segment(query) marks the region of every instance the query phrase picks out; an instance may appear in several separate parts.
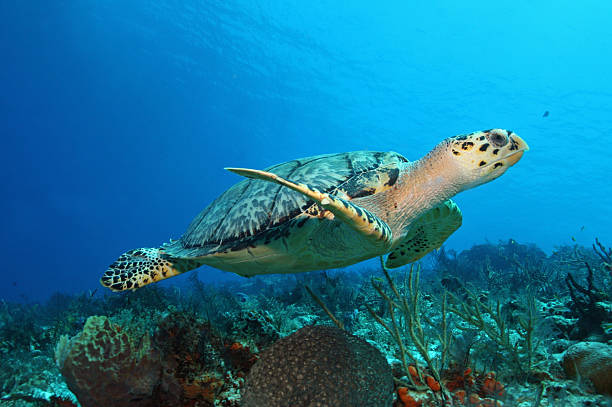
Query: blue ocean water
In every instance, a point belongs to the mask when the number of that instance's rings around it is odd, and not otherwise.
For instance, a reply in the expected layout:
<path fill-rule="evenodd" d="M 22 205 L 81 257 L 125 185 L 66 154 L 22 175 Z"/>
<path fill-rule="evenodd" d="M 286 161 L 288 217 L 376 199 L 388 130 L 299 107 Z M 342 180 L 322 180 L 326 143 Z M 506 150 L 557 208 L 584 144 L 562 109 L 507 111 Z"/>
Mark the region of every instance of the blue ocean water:
<path fill-rule="evenodd" d="M 447 241 L 450 248 L 465 249 L 476 243 L 512 238 L 522 242 L 532 242 L 549 252 L 558 244 L 591 244 L 595 236 L 612 245 L 610 134 L 612 130 L 612 30 L 608 22 L 612 5 L 602 1 L 416 1 L 412 2 L 194 1 L 61 1 L 1 2 L 0 132 L 2 136 L 1 265 L 0 298 L 20 301 L 44 298 L 58 290 L 71 293 L 98 289 L 101 272 L 121 253 L 134 247 L 154 247 L 183 233 L 193 216 L 239 178 L 222 168 L 232 166 L 259 168 L 303 156 L 362 149 L 395 151 L 416 160 L 445 137 L 495 127 L 512 129 L 528 142 L 532 150 L 500 179 L 455 197 L 464 214 L 464 226 Z M 235 277 L 208 267 L 199 276 L 210 281 Z"/>

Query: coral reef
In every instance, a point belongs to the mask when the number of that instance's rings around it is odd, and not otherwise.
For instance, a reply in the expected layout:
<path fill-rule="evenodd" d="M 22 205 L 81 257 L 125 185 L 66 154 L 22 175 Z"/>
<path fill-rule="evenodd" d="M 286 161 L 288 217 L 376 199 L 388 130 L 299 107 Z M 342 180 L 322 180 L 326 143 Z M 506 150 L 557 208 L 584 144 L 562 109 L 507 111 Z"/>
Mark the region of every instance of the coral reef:
<path fill-rule="evenodd" d="M 435 363 L 427 347 L 428 339 L 423 328 L 421 317 L 419 285 L 419 269 L 415 275 L 413 266 L 411 266 L 407 282 L 407 290 L 401 295 L 381 257 L 381 267 L 393 296 L 387 295 L 379 284 L 372 282 L 373 287 L 386 302 L 388 306 L 391 325 L 387 324 L 370 306 L 366 307 L 374 319 L 387 330 L 397 344 L 400 352 L 404 373 L 411 372 L 407 360 L 408 356 L 416 366 L 418 360 L 411 352 L 407 352 L 404 344 L 405 339 L 400 332 L 407 332 L 408 336 L 427 365 L 433 377 L 427 375 L 424 380 L 432 391 L 440 391 L 440 371 L 444 366 L 448 350 L 449 340 L 446 318 L 446 295 L 443 296 L 440 309 L 441 323 L 439 339 L 442 347 L 439 360 Z M 395 316 L 396 308 L 402 315 L 405 327 Z M 407 377 L 412 387 L 417 387 L 414 379 L 410 373 Z M 423 378 L 419 377 L 420 381 L 423 382 Z"/>
<path fill-rule="evenodd" d="M 610 298 L 608 294 L 595 285 L 593 269 L 586 261 L 585 264 L 587 274 L 586 279 L 587 285 L 583 286 L 576 281 L 571 273 L 567 273 L 566 282 L 571 300 L 569 307 L 577 317 L 575 329 L 571 332 L 571 336 L 577 339 L 583 339 L 593 334 L 603 334 L 602 324 L 608 321 L 612 320 L 612 304 L 609 300 Z"/>
<path fill-rule="evenodd" d="M 380 407 L 390 405 L 393 388 L 393 380 L 390 367 L 378 350 L 360 338 L 353 336 L 338 328 L 320 325 L 306 327 L 279 341 L 262 353 L 260 359 L 253 367 L 246 380 L 243 402 L 243 407 L 252 407 L 267 406 L 271 407 L 292 406 L 337 406 L 344 405 L 349 406 Z"/>
<path fill-rule="evenodd" d="M 325 356 L 328 362 L 345 353 L 345 364 L 338 369 L 326 369 L 323 379 L 309 367 L 294 368 L 318 390 L 306 390 L 295 397 L 321 395 L 339 405 L 357 405 L 374 393 L 379 406 L 495 406 L 544 407 L 562 405 L 610 406 L 610 342 L 612 334 L 612 250 L 597 239 L 591 248 L 577 245 L 557 247 L 549 256 L 532 244 L 521 244 L 511 239 L 495 244 L 485 243 L 459 253 L 443 250 L 423 259 L 419 266 L 389 270 L 369 267 L 354 271 L 333 271 L 266 276 L 213 284 L 202 283 L 194 271 L 188 276 L 185 287 L 152 286 L 118 295 L 108 293 L 54 294 L 44 303 L 0 303 L 0 407 L 139 406 L 234 407 L 260 396 L 274 398 L 274 393 L 257 395 L 257 380 L 268 381 L 276 368 L 291 371 L 291 362 Z M 383 371 L 365 385 L 359 373 L 366 369 Z M 281 399 L 292 405 L 290 393 L 286 386 Z M 282 363 L 266 362 L 267 356 L 285 359 Z M 330 324 L 330 317 L 341 329 L 320 325 Z M 293 382 L 289 372 L 278 378 Z M 356 349 L 363 349 L 364 358 L 355 356 Z"/>
<path fill-rule="evenodd" d="M 550 282 L 555 280 L 557 269 L 546 261 L 547 257 L 543 251 L 533 244 L 521 244 L 513 239 L 495 245 L 490 243 L 477 245 L 460 253 L 452 251 L 441 250 L 433 255 L 435 259 L 434 268 L 438 273 L 442 274 L 442 280 L 449 279 L 459 282 L 459 285 L 447 284 L 447 289 L 460 295 L 462 287 L 467 283 L 484 290 L 508 293 L 521 291 L 528 288 L 534 291 L 553 292 Z"/>
<path fill-rule="evenodd" d="M 454 297 L 456 305 L 450 307 L 450 311 L 461 319 L 467 326 L 457 325 L 462 329 L 475 329 L 485 335 L 496 347 L 496 353 L 502 354 L 510 360 L 512 367 L 520 377 L 531 374 L 533 368 L 534 356 L 537 346 L 534 333 L 537 319 L 537 312 L 534 298 L 530 296 L 525 301 L 526 312 L 515 320 L 516 325 L 512 326 L 513 319 L 503 313 L 504 309 L 498 300 L 494 305 L 481 301 L 475 293 L 467 291 L 469 296 L 467 301 L 461 301 Z"/>
<path fill-rule="evenodd" d="M 2 370 L 3 374 L 0 380 L 0 406 L 4 407 L 13 406 L 23 407 L 48 406 L 76 407 L 78 403 L 76 396 L 69 390 L 61 375 L 53 359 L 49 356 L 39 353 L 33 356 L 19 353 L 2 359 Z"/>
<path fill-rule="evenodd" d="M 185 406 L 212 406 L 223 391 L 227 399 L 242 383 L 235 378 L 244 377 L 257 358 L 248 347 L 238 342 L 226 342 L 214 332 L 208 323 L 187 312 L 171 311 L 160 316 L 152 340 L 146 333 L 138 335 L 112 322 L 105 316 L 95 316 L 88 319 L 82 332 L 70 339 L 62 337 L 56 348 L 56 360 L 70 389 L 77 397 L 83 407 L 95 406 L 155 406 L 162 405 Z"/>

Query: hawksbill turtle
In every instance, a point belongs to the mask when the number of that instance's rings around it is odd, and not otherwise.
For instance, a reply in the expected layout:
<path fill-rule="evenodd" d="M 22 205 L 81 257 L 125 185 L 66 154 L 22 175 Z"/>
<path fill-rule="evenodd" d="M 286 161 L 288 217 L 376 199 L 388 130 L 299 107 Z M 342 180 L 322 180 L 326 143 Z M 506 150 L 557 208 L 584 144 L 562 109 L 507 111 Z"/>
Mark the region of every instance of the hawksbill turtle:
<path fill-rule="evenodd" d="M 225 191 L 194 219 L 183 236 L 157 248 L 139 248 L 124 253 L 106 270 L 101 280 L 102 285 L 115 291 L 130 290 L 207 265 L 246 276 L 274 273 L 292 273 L 343 267 L 374 257 L 386 255 L 385 266 L 394 268 L 413 262 L 440 246 L 462 223 L 462 214 L 451 198 L 458 193 L 493 180 L 517 163 L 528 148 L 527 144 L 513 132 L 501 129 L 491 129 L 445 139 L 421 159 L 411 162 L 396 152 L 359 151 L 315 156 L 293 160 L 261 170 L 234 168 L 226 169 L 247 178 Z"/>

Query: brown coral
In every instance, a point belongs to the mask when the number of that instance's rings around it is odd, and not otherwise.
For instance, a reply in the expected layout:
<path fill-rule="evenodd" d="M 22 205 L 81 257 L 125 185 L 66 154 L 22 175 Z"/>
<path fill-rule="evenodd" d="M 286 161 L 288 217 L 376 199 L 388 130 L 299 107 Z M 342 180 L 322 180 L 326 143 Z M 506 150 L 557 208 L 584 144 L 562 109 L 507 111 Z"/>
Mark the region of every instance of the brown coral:
<path fill-rule="evenodd" d="M 235 342 L 230 345 L 226 343 L 224 355 L 230 366 L 232 366 L 235 371 L 240 372 L 247 373 L 255 362 L 257 361 L 257 355 L 253 353 L 249 346 L 245 346 L 238 342 Z"/>
<path fill-rule="evenodd" d="M 595 342 L 580 342 L 569 347 L 563 355 L 562 365 L 567 375 L 572 378 L 579 376 L 590 380 L 599 394 L 612 394 L 612 346 L 603 343 Z"/>
<path fill-rule="evenodd" d="M 255 407 L 316 406 L 349 406 L 376 407 L 389 405 L 393 396 L 393 379 L 391 370 L 386 360 L 378 350 L 363 340 L 335 327 L 325 326 L 308 326 L 279 341 L 264 351 L 247 376 L 242 403 L 243 407 Z"/>
<path fill-rule="evenodd" d="M 205 374 L 192 381 L 182 383 L 184 399 L 199 401 L 200 400 L 211 405 L 214 403 L 216 396 L 223 384 L 223 379 L 217 375 L 213 374 Z"/>

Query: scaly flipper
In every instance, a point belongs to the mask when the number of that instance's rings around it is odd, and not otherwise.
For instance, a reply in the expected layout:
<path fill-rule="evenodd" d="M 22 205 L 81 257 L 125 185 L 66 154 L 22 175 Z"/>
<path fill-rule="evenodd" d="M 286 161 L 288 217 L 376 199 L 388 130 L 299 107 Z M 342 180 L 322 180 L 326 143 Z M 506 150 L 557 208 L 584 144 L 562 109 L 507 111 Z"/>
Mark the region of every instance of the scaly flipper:
<path fill-rule="evenodd" d="M 453 201 L 449 199 L 441 204 L 431 209 L 422 215 L 412 223 L 407 235 L 389 255 L 386 260 L 385 266 L 389 268 L 396 268 L 417 261 L 431 251 L 440 248 L 443 242 L 456 230 L 461 226 L 462 220 L 461 211 Z"/>
<path fill-rule="evenodd" d="M 392 232 L 387 224 L 371 212 L 348 201 L 333 195 L 323 193 L 304 184 L 297 184 L 287 180 L 275 174 L 265 171 L 241 168 L 225 168 L 228 170 L 244 177 L 272 182 L 287 187 L 304 195 L 317 202 L 320 206 L 334 214 L 335 217 L 344 222 L 354 230 L 369 239 L 374 243 L 383 247 L 391 245 L 392 239 Z"/>
<path fill-rule="evenodd" d="M 105 272 L 100 281 L 102 285 L 114 291 L 134 290 L 148 284 L 177 275 L 195 268 L 201 265 L 195 261 L 187 259 L 176 259 L 169 256 L 165 255 L 163 249 L 157 248 L 139 248 L 127 252 L 121 255 Z"/>

